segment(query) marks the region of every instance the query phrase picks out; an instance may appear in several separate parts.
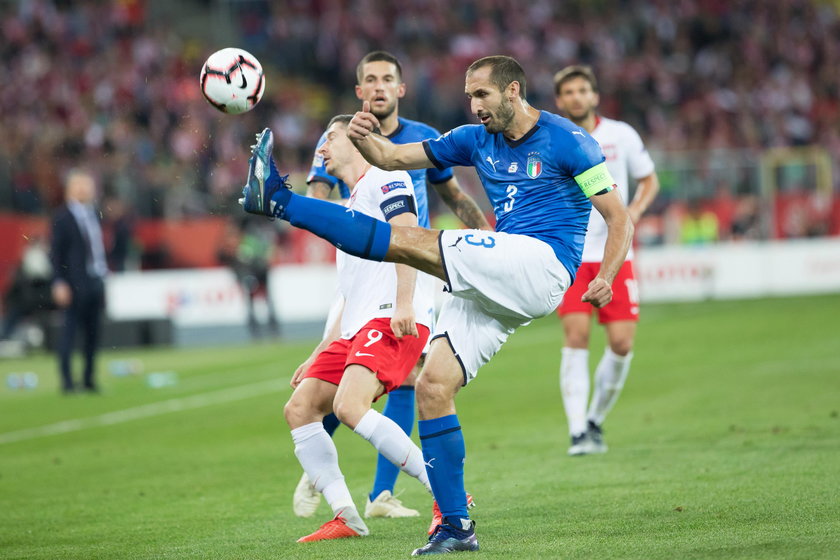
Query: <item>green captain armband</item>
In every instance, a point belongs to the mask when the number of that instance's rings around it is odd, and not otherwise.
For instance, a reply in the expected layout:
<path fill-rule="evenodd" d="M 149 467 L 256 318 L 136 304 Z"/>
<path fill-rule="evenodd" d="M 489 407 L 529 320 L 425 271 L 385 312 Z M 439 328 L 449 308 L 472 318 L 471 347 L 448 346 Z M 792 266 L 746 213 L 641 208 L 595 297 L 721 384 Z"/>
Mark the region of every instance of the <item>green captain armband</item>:
<path fill-rule="evenodd" d="M 603 162 L 574 177 L 574 178 L 586 197 L 588 198 L 603 191 L 608 192 L 614 188 L 615 182 L 607 168 L 606 164 Z"/>

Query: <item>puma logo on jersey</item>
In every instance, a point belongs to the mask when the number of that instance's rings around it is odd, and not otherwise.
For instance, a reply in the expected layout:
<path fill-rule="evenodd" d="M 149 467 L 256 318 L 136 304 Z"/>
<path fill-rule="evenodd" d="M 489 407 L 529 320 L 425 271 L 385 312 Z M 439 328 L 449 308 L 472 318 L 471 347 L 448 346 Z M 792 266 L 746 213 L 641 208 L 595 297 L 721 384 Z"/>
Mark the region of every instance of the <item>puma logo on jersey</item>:
<path fill-rule="evenodd" d="M 489 156 L 487 156 L 486 160 L 492 167 L 495 173 L 496 170 L 495 167 L 495 164 L 499 162 L 499 160 L 495 160 L 495 161 Z"/>
<path fill-rule="evenodd" d="M 571 134 L 577 134 L 583 136 L 585 136 L 582 131 L 575 130 L 571 132 L 573 133 Z"/>
<path fill-rule="evenodd" d="M 432 469 L 434 468 L 432 464 L 432 462 L 437 458 L 433 457 L 428 460 L 430 461 L 424 461 L 424 463 L 427 468 Z"/>
<path fill-rule="evenodd" d="M 460 253 L 460 251 L 461 251 L 459 247 L 457 247 L 458 243 L 463 240 L 463 236 L 459 236 L 455 242 L 451 245 L 449 247 L 458 249 Z"/>

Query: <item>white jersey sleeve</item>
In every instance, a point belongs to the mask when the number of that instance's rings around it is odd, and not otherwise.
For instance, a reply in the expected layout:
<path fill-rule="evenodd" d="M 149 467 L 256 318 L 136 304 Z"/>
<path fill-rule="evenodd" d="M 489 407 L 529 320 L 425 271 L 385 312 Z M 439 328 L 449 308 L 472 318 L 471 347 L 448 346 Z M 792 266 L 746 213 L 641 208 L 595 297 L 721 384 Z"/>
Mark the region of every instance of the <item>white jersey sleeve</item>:
<path fill-rule="evenodd" d="M 394 263 L 369 261 L 337 251 L 339 289 L 345 300 L 345 306 L 341 324 L 342 337 L 349 339 L 371 319 L 392 317 L 396 303 L 396 272 Z M 346 205 L 349 211 L 360 212 L 385 222 L 405 212 L 417 213 L 413 182 L 406 171 L 386 171 L 373 167 L 355 185 Z M 434 279 L 428 275 L 418 271 L 414 294 L 414 310 L 416 322 L 431 328 L 434 309 Z"/>

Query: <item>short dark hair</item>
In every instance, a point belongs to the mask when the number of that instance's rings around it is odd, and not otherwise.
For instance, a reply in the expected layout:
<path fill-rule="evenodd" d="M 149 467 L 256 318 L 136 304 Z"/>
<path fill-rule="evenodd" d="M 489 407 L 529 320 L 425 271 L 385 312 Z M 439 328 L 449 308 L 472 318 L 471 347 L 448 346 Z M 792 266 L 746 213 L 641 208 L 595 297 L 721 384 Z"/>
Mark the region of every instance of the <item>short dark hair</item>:
<path fill-rule="evenodd" d="M 344 125 L 344 126 L 348 126 L 354 115 L 348 114 L 340 114 L 333 117 L 329 122 L 327 126 L 328 130 L 332 125 L 336 123 L 340 123 Z"/>
<path fill-rule="evenodd" d="M 583 78 L 589 82 L 594 92 L 598 93 L 598 88 L 597 81 L 591 67 L 586 65 L 570 65 L 557 72 L 554 77 L 554 83 L 555 95 L 559 95 L 562 85 L 571 80 L 577 78 Z"/>
<path fill-rule="evenodd" d="M 515 81 L 519 83 L 520 87 L 520 97 L 524 99 L 526 95 L 526 80 L 524 71 L 521 65 L 512 57 L 501 55 L 494 55 L 481 58 L 472 63 L 467 70 L 468 75 L 481 68 L 487 66 L 491 66 L 490 81 L 497 86 L 499 90 L 503 92 L 509 84 Z"/>
<path fill-rule="evenodd" d="M 379 50 L 370 52 L 363 57 L 358 64 L 356 69 L 357 83 L 361 85 L 363 78 L 363 68 L 365 64 L 378 61 L 384 61 L 392 64 L 396 67 L 397 73 L 397 78 L 402 82 L 402 69 L 399 60 L 392 54 L 388 52 Z"/>

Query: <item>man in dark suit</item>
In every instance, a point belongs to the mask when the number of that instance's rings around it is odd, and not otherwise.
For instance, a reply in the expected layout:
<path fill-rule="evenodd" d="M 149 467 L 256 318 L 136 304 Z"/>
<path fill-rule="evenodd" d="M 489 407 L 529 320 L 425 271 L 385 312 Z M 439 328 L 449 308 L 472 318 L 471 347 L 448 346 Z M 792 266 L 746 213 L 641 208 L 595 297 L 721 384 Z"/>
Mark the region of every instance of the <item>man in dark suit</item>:
<path fill-rule="evenodd" d="M 94 378 L 95 355 L 97 351 L 102 312 L 104 308 L 104 278 L 107 273 L 106 259 L 99 219 L 94 204 L 96 192 L 94 179 L 90 173 L 80 170 L 72 170 L 67 177 L 65 187 L 66 204 L 57 213 L 53 221 L 51 255 L 54 277 L 52 287 L 53 298 L 58 307 L 64 309 L 64 325 L 58 346 L 59 362 L 63 392 L 70 393 L 76 389 L 71 372 L 71 359 L 77 327 L 81 327 L 84 337 L 84 350 L 85 364 L 81 390 L 92 392 L 98 391 Z"/>

